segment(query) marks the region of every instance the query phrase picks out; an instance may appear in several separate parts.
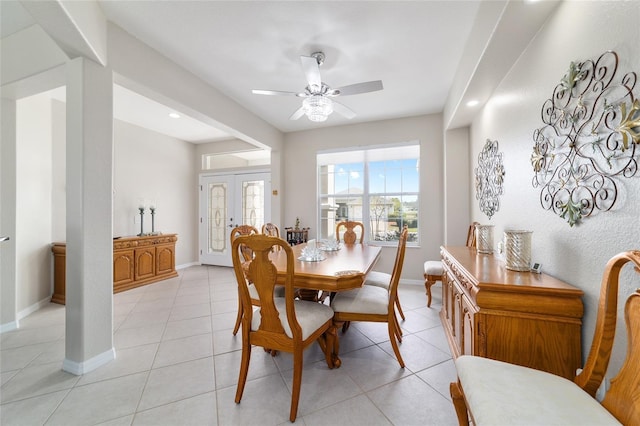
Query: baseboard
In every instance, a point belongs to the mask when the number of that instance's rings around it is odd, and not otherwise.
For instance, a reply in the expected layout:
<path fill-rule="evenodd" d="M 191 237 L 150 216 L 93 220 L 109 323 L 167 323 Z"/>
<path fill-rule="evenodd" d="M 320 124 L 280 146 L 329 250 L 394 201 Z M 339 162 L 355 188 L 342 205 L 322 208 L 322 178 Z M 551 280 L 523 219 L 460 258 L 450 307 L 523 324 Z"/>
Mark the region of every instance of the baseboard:
<path fill-rule="evenodd" d="M 18 321 L 26 317 L 32 313 L 37 311 L 50 303 L 51 299 L 51 296 L 49 296 L 45 298 L 26 308 L 22 310 L 17 313 L 17 317 Z"/>
<path fill-rule="evenodd" d="M 28 307 L 18 312 L 16 316 L 16 320 L 5 324 L 0 325 L 0 334 L 10 331 L 15 330 L 19 328 L 19 321 L 34 312 L 49 304 L 51 298 L 49 295 L 47 298 L 43 299 Z"/>
<path fill-rule="evenodd" d="M 19 327 L 19 321 L 16 320 L 11 322 L 0 325 L 0 334 L 18 329 Z"/>
<path fill-rule="evenodd" d="M 399 284 L 412 285 L 422 285 L 424 284 L 424 280 L 406 279 L 400 279 Z"/>
<path fill-rule="evenodd" d="M 199 262 L 190 262 L 190 263 L 179 265 L 176 266 L 176 270 L 184 269 L 193 266 L 198 266 L 202 264 Z"/>
<path fill-rule="evenodd" d="M 116 355 L 114 347 L 88 360 L 79 363 L 66 358 L 64 359 L 62 369 L 65 371 L 75 375 L 82 375 L 94 370 L 99 367 L 115 359 Z"/>

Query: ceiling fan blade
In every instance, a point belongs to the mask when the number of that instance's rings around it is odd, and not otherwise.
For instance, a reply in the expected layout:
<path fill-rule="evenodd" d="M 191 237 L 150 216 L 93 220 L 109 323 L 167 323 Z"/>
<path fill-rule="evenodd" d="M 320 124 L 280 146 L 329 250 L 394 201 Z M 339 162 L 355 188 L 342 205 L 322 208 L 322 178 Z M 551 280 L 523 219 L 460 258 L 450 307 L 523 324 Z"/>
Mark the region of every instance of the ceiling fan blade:
<path fill-rule="evenodd" d="M 304 111 L 303 107 L 301 107 L 293 113 L 290 117 L 289 119 L 292 120 L 296 120 L 303 116 L 304 115 Z"/>
<path fill-rule="evenodd" d="M 364 93 L 382 90 L 383 89 L 383 85 L 381 80 L 375 80 L 377 81 L 372 81 L 360 83 L 349 85 L 334 89 L 332 95 L 335 96 L 339 95 L 344 96 Z"/>
<path fill-rule="evenodd" d="M 301 94 L 294 92 L 279 91 L 265 90 L 255 90 L 255 89 L 251 91 L 253 94 L 266 95 L 273 95 L 294 96 L 298 96 Z"/>
<path fill-rule="evenodd" d="M 318 62 L 316 58 L 313 57 L 301 56 L 301 63 L 303 71 L 308 82 L 310 88 L 314 91 L 319 90 L 322 84 L 321 79 Z"/>
<path fill-rule="evenodd" d="M 333 101 L 333 106 L 334 112 L 336 112 L 348 119 L 353 119 L 356 115 L 354 111 L 339 102 Z"/>

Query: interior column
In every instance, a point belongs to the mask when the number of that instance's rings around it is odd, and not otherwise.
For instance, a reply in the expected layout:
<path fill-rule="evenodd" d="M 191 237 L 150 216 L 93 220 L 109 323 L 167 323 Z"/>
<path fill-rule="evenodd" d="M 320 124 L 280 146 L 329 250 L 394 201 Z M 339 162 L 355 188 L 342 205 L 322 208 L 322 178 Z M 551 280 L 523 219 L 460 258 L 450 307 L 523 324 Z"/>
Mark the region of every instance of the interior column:
<path fill-rule="evenodd" d="M 111 69 L 79 56 L 67 64 L 67 87 L 66 102 L 67 114 L 66 181 L 67 189 L 66 212 L 67 251 L 66 260 L 66 343 L 63 370 L 76 374 L 84 374 L 115 358 L 112 321 L 113 309 L 112 235 L 113 127 L 113 85 Z"/>

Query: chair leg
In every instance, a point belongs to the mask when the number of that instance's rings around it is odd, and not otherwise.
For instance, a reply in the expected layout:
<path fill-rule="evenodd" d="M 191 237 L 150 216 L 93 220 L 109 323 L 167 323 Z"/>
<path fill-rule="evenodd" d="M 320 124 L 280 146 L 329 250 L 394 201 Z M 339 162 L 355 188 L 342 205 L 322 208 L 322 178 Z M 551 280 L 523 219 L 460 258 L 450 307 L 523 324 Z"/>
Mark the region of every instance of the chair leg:
<path fill-rule="evenodd" d="M 236 335 L 238 331 L 242 321 L 243 311 L 243 307 L 241 302 L 239 300 L 238 312 L 236 321 L 233 332 L 233 335 Z"/>
<path fill-rule="evenodd" d="M 298 406 L 300 393 L 301 383 L 303 364 L 303 356 L 301 347 L 295 347 L 293 353 L 294 363 L 293 361 L 294 367 L 292 389 L 292 394 L 290 414 L 290 421 L 294 422 L 297 416 Z"/>
<path fill-rule="evenodd" d="M 431 288 L 436 282 L 435 280 L 425 279 L 425 283 L 426 293 L 428 299 L 427 303 L 427 307 L 431 306 L 432 299 L 432 295 Z"/>
<path fill-rule="evenodd" d="M 243 330 L 243 342 L 241 362 L 239 377 L 236 394 L 235 401 L 236 403 L 240 403 L 248 374 L 251 352 L 251 345 L 249 344 L 248 331 L 245 337 L 245 333 Z"/>
<path fill-rule="evenodd" d="M 405 368 L 405 365 L 399 350 L 398 344 L 394 328 L 397 327 L 397 324 L 393 324 L 390 322 L 388 322 L 388 328 L 391 344 L 397 359 L 401 367 L 401 368 Z M 392 321 L 395 322 L 395 319 Z"/>
<path fill-rule="evenodd" d="M 465 402 L 463 393 L 459 384 L 459 382 L 451 382 L 450 385 L 450 393 L 455 410 L 458 418 L 459 426 L 469 426 L 469 421 L 467 407 Z"/>
<path fill-rule="evenodd" d="M 395 303 L 396 306 L 401 317 L 403 321 L 405 320 L 405 316 L 403 312 L 402 308 L 399 301 L 399 297 L 396 296 Z"/>
<path fill-rule="evenodd" d="M 395 333 L 399 342 L 402 342 L 402 337 L 403 333 L 396 316 L 394 323 L 394 325 Z M 394 313 L 394 318 L 395 316 L 395 311 Z"/>

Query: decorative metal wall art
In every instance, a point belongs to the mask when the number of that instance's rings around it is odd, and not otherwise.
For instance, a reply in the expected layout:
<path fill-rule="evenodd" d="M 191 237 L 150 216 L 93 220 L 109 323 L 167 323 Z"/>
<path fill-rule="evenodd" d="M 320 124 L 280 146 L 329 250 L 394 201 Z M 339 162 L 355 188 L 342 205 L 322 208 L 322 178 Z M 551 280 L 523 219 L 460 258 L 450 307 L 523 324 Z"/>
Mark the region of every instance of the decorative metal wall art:
<path fill-rule="evenodd" d="M 475 176 L 476 198 L 479 202 L 480 210 L 487 215 L 489 219 L 499 210 L 500 205 L 499 196 L 503 194 L 503 185 L 505 173 L 503 162 L 503 154 L 498 151 L 498 142 L 487 139 L 484 147 L 478 156 L 478 166 L 474 169 Z"/>
<path fill-rule="evenodd" d="M 588 60 L 579 63 L 571 62 L 568 71 L 555 88 L 552 97 L 543 104 L 541 112 L 543 126 L 535 130 L 533 135 L 534 143 L 531 161 L 534 170 L 533 187 L 541 187 L 540 200 L 542 207 L 557 214 L 572 226 L 599 210 L 608 211 L 613 207 L 618 197 L 618 187 L 623 179 L 632 177 L 637 174 L 640 149 L 640 103 L 633 93 L 637 79 L 636 72 L 629 72 L 616 79 L 619 58 L 615 52 L 607 51 L 596 60 Z"/>

